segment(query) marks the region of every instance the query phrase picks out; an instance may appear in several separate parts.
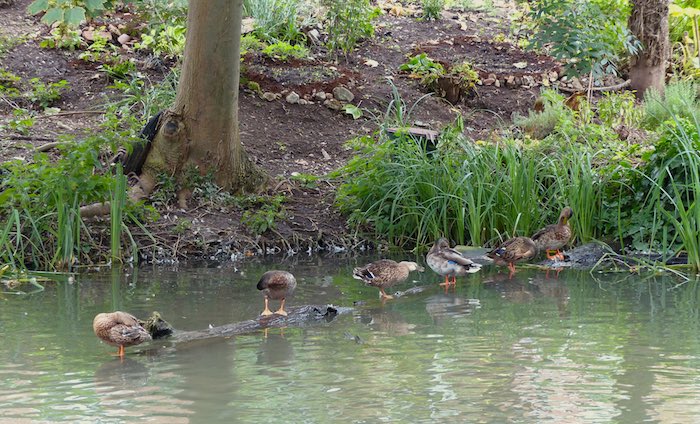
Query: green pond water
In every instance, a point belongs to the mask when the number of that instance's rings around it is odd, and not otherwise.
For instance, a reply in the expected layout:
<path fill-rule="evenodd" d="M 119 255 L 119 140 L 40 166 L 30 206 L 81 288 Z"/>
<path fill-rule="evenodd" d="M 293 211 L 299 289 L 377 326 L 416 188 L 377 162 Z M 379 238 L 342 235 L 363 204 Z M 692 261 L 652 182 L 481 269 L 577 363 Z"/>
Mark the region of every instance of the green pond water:
<path fill-rule="evenodd" d="M 6 288 L 0 298 L 0 423 L 68 422 L 73 423 L 174 423 L 287 422 L 292 423 L 457 422 L 518 423 L 638 422 L 700 423 L 700 301 L 698 281 L 678 285 L 677 279 L 563 270 L 558 276 L 524 268 L 510 281 L 504 271 L 488 268 L 458 280 L 456 289 L 446 294 L 431 271 L 415 274 L 397 290 L 424 285 L 424 291 L 381 303 L 376 290 L 350 278 L 352 267 L 377 258 L 299 257 L 267 263 L 247 263 L 206 268 L 144 268 L 121 272 L 80 274 L 74 283 L 47 283 L 45 290 L 18 296 Z M 255 285 L 263 271 L 274 268 L 292 270 L 299 284 L 291 305 L 332 303 L 349 307 L 359 300 L 352 313 L 301 328 L 272 329 L 242 336 L 175 344 L 160 340 L 129 348 L 123 361 L 111 355 L 117 350 L 99 341 L 92 333 L 91 320 L 99 312 L 121 309 L 142 317 L 157 309 L 178 330 L 195 330 L 255 318 L 264 305 Z"/>

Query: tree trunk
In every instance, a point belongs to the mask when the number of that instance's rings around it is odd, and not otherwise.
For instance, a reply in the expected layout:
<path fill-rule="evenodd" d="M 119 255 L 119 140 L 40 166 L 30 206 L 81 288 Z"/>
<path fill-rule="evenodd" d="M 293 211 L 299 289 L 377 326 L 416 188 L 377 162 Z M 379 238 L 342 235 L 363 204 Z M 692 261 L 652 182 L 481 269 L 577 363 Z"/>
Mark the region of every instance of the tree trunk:
<path fill-rule="evenodd" d="M 668 21 L 669 7 L 669 0 L 632 0 L 633 7 L 629 20 L 630 31 L 642 42 L 642 49 L 638 55 L 631 58 L 630 71 L 631 88 L 637 91 L 637 95 L 640 99 L 648 89 L 652 88 L 663 94 L 665 83 L 665 77 L 667 62 L 669 55 L 669 25 Z"/>
<path fill-rule="evenodd" d="M 175 101 L 171 109 L 164 112 L 160 122 L 159 129 L 142 169 L 141 181 L 144 192 L 149 193 L 155 184 L 157 175 L 164 173 L 175 177 L 181 188 L 179 195 L 181 205 L 189 195 L 192 173 L 200 175 L 212 173 L 217 184 L 230 191 L 258 191 L 267 181 L 267 176 L 249 160 L 241 144 L 238 123 L 238 91 L 240 64 L 240 43 L 242 12 L 242 0 L 203 0 L 189 2 L 187 35 L 182 70 Z"/>

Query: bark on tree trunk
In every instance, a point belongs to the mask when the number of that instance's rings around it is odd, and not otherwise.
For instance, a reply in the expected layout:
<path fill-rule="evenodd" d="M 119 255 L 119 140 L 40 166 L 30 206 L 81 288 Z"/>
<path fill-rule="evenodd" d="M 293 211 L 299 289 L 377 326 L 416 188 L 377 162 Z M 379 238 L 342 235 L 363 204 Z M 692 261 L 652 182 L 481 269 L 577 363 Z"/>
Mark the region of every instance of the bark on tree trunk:
<path fill-rule="evenodd" d="M 142 170 L 141 181 L 147 193 L 153 186 L 157 175 L 163 173 L 174 176 L 183 188 L 180 194 L 181 203 L 189 196 L 188 190 L 191 185 L 187 179 L 193 172 L 202 175 L 212 172 L 217 183 L 223 188 L 233 191 L 258 191 L 266 182 L 267 176 L 249 160 L 241 144 L 238 123 L 238 91 L 240 64 L 240 43 L 242 11 L 242 0 L 208 0 L 189 2 L 188 29 L 182 69 L 175 102 L 171 109 L 163 113 L 160 126 Z"/>
<path fill-rule="evenodd" d="M 638 55 L 631 58 L 630 71 L 631 88 L 637 91 L 637 96 L 641 98 L 648 89 L 653 88 L 663 94 L 665 83 L 665 74 L 669 52 L 669 26 L 668 22 L 669 0 L 632 0 L 633 7 L 629 20 L 630 31 L 642 42 L 642 50 Z"/>

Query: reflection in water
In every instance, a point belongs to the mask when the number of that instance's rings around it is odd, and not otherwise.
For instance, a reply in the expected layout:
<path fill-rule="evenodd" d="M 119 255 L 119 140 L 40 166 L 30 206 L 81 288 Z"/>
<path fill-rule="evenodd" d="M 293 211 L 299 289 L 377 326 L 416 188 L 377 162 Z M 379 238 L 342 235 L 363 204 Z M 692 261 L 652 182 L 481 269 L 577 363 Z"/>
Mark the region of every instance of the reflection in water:
<path fill-rule="evenodd" d="M 112 357 L 92 334 L 91 323 L 96 313 L 121 308 L 143 317 L 157 309 L 177 329 L 192 330 L 248 319 L 260 313 L 255 280 L 270 264 L 195 269 L 144 268 L 128 276 L 121 274 L 82 275 L 75 284 L 48 285 L 44 293 L 3 299 L 0 315 L 0 422 L 207 423 L 288 421 L 293 422 L 641 422 L 648 421 L 690 423 L 700 422 L 700 285 L 695 281 L 676 287 L 678 282 L 668 278 L 652 279 L 598 275 L 595 282 L 588 273 L 564 270 L 557 276 L 523 268 L 510 280 L 507 273 L 481 271 L 446 293 L 423 276 L 418 277 L 425 290 L 381 304 L 372 293 L 351 278 L 351 267 L 377 258 L 360 258 L 341 262 L 315 257 L 276 262 L 299 277 L 295 304 L 314 303 L 356 304 L 353 314 L 299 328 L 272 329 L 264 333 L 183 343 L 153 341 L 129 353 L 123 361 Z"/>
<path fill-rule="evenodd" d="M 283 334 L 276 334 L 269 332 L 263 337 L 257 357 L 257 364 L 262 365 L 268 365 L 272 366 L 287 365 L 294 361 L 294 350 L 292 345 Z M 279 331 L 284 329 L 274 329 L 273 331 Z"/>

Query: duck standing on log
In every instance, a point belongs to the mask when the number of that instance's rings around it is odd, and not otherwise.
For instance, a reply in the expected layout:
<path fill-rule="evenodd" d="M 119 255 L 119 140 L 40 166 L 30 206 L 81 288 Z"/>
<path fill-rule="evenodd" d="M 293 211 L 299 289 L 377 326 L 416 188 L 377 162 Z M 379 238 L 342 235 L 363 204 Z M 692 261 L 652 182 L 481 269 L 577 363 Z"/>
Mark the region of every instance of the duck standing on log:
<path fill-rule="evenodd" d="M 456 286 L 456 276 L 462 276 L 471 273 L 477 272 L 481 269 L 481 265 L 476 263 L 465 257 L 458 251 L 450 247 L 448 240 L 444 236 L 436 241 L 429 251 L 426 256 L 426 262 L 431 269 L 440 275 L 445 276 L 445 281 L 439 285 L 447 287 L 451 285 Z M 449 277 L 452 277 L 451 282 Z"/>
<path fill-rule="evenodd" d="M 496 265 L 507 265 L 510 271 L 509 278 L 512 278 L 515 273 L 515 263 L 529 260 L 536 256 L 538 249 L 536 244 L 531 238 L 525 237 L 515 237 L 506 241 L 496 248 L 486 254 L 489 258 L 493 259 Z"/>
<path fill-rule="evenodd" d="M 257 285 L 257 289 L 262 291 L 264 296 L 264 309 L 261 314 L 263 316 L 269 316 L 275 314 L 287 316 L 287 313 L 284 309 L 286 298 L 291 296 L 297 284 L 295 277 L 290 272 L 275 270 L 264 272 Z M 269 308 L 269 299 L 278 300 L 282 300 L 279 309 L 273 313 Z"/>
<path fill-rule="evenodd" d="M 570 240 L 572 236 L 572 231 L 567 221 L 574 215 L 572 209 L 568 206 L 563 208 L 560 214 L 558 222 L 547 226 L 535 233 L 531 238 L 536 243 L 539 250 L 545 250 L 548 259 L 553 260 L 555 259 L 564 260 L 565 258 L 560 249 L 564 247 Z"/>
<path fill-rule="evenodd" d="M 139 322 L 137 318 L 128 313 L 119 311 L 108 313 L 101 313 L 95 316 L 93 323 L 93 329 L 96 336 L 106 343 L 115 346 L 119 348 L 117 355 L 122 358 L 124 357 L 124 348 L 127 347 L 137 345 L 152 339 L 150 334 Z"/>
<path fill-rule="evenodd" d="M 405 281 L 408 277 L 411 271 L 417 271 L 421 272 L 425 269 L 415 262 L 404 261 L 398 262 L 387 259 L 383 259 L 371 263 L 363 267 L 356 267 L 353 271 L 353 278 L 361 280 L 366 284 L 378 288 L 382 299 L 390 299 L 394 297 L 385 293 L 385 290 L 398 283 Z"/>

